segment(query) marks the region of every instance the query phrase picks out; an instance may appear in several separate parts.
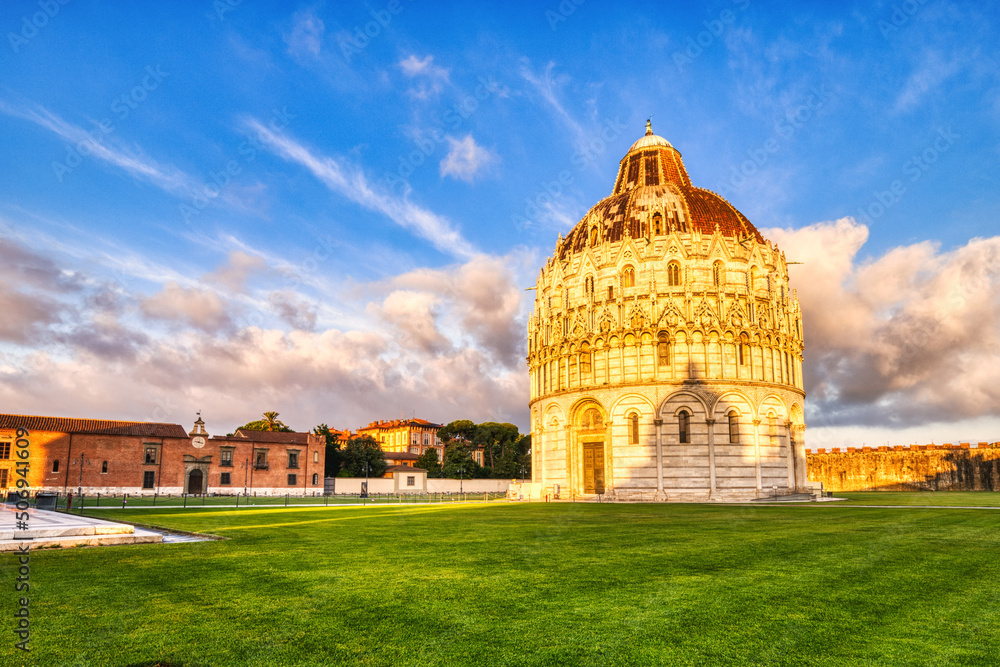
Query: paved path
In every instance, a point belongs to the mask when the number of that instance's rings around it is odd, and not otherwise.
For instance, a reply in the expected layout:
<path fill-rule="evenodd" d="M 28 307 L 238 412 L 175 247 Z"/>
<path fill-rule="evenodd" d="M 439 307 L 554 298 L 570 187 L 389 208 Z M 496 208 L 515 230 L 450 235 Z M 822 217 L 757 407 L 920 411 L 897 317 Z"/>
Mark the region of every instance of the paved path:
<path fill-rule="evenodd" d="M 19 511 L 12 505 L 3 504 L 0 514 L 0 552 L 21 551 L 26 545 L 29 550 L 56 547 L 99 546 L 150 543 L 170 543 L 204 541 L 212 538 L 193 535 L 179 534 L 161 529 L 142 528 L 127 524 L 100 519 L 90 516 L 32 509 L 27 510 L 27 519 L 18 519 Z"/>

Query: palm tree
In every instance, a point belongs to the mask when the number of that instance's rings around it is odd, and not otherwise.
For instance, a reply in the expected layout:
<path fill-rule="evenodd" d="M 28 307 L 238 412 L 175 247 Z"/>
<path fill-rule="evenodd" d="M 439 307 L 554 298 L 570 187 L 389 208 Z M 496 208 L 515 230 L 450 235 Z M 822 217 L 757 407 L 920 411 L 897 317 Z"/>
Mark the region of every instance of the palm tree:
<path fill-rule="evenodd" d="M 278 419 L 279 413 L 274 411 L 263 412 L 264 430 L 273 431 L 279 430 L 285 428 L 285 425 Z"/>

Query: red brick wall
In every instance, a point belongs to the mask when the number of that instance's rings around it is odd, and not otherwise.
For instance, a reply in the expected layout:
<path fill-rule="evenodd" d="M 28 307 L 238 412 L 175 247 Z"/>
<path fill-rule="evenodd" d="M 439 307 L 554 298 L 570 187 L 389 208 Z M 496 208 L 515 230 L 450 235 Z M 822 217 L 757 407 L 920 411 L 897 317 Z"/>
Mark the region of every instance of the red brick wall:
<path fill-rule="evenodd" d="M 289 493 L 296 494 L 322 492 L 325 460 L 325 439 L 310 433 L 307 445 L 208 439 L 203 448 L 195 448 L 190 439 L 113 435 L 72 434 L 36 431 L 29 433 L 30 468 L 29 481 L 32 490 L 69 491 L 76 493 L 81 485 L 86 493 L 109 492 L 152 493 L 155 489 L 162 493 L 179 493 L 184 487 L 185 455 L 199 459 L 209 457 L 207 487 L 209 493 L 243 493 L 245 465 L 247 459 L 253 464 L 252 451 L 255 447 L 268 449 L 268 470 L 253 470 L 253 490 L 262 493 Z M 161 445 L 156 465 L 144 464 L 146 444 Z M 234 446 L 233 467 L 221 467 L 221 447 Z M 156 472 L 154 490 L 142 490 L 143 474 L 146 470 Z M 299 468 L 289 469 L 287 451 L 299 450 Z M 0 466 L 11 468 L 9 485 L 13 486 L 14 451 L 12 446 L 11 460 L 0 462 Z M 220 475 L 224 472 L 231 472 L 231 486 L 220 486 Z M 296 486 L 288 486 L 288 473 L 297 474 Z M 51 471 L 55 460 L 59 461 L 58 473 Z M 108 463 L 108 473 L 101 473 L 104 460 Z M 81 479 L 80 457 L 84 457 Z M 246 474 L 248 491 L 250 475 Z M 313 474 L 318 477 L 313 485 Z"/>

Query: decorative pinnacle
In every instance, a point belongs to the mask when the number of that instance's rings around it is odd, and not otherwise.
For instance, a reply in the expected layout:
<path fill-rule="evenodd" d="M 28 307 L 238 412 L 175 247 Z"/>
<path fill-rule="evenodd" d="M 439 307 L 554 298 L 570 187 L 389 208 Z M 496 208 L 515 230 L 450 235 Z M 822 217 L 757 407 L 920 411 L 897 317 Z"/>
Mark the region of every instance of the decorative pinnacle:
<path fill-rule="evenodd" d="M 651 118 L 648 118 L 646 122 L 646 130 L 645 135 L 648 136 L 653 134 L 653 132 L 651 128 Z"/>

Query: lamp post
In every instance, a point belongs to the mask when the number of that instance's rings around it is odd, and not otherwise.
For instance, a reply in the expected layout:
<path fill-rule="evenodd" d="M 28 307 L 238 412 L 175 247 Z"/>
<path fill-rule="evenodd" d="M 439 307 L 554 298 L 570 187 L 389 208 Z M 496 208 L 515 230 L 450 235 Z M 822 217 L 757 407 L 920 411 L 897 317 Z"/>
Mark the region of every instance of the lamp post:
<path fill-rule="evenodd" d="M 249 457 L 246 457 L 243 466 L 245 474 L 244 477 L 244 496 L 247 496 L 247 482 L 248 476 L 250 469 Z"/>
<path fill-rule="evenodd" d="M 78 459 L 74 460 L 73 465 L 76 465 L 79 461 L 80 469 L 78 485 L 78 496 L 82 496 L 82 480 L 83 470 L 84 464 L 90 465 L 91 461 L 82 453 Z"/>
<path fill-rule="evenodd" d="M 365 470 L 365 479 L 364 492 L 362 495 L 366 504 L 367 499 L 368 495 L 369 481 L 369 463 L 367 460 L 364 462 Z"/>
<path fill-rule="evenodd" d="M 522 485 L 524 483 L 524 479 L 526 472 L 526 468 L 523 464 L 521 467 L 520 465 L 521 480 Z"/>
<path fill-rule="evenodd" d="M 458 471 L 460 475 L 460 496 L 463 492 L 463 484 L 464 478 L 463 480 L 464 468 L 459 466 Z"/>

